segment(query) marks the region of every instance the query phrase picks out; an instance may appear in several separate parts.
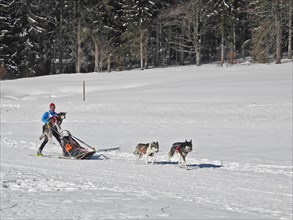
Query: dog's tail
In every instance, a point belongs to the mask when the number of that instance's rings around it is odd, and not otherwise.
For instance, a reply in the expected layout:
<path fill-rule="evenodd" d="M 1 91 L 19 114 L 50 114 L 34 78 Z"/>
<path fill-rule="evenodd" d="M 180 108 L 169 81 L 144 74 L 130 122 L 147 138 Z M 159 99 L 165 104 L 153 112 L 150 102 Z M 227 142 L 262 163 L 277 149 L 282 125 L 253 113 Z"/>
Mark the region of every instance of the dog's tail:
<path fill-rule="evenodd" d="M 175 147 L 171 147 L 170 151 L 168 153 L 168 158 L 169 158 L 173 157 L 176 149 Z"/>

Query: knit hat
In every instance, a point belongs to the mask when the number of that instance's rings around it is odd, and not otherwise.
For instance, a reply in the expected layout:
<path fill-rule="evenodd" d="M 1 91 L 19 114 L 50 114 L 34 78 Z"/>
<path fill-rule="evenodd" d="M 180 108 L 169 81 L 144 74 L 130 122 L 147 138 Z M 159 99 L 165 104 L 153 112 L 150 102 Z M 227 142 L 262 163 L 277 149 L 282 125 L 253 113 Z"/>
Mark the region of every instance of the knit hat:
<path fill-rule="evenodd" d="M 55 108 L 55 104 L 54 103 L 50 103 L 49 108 Z"/>

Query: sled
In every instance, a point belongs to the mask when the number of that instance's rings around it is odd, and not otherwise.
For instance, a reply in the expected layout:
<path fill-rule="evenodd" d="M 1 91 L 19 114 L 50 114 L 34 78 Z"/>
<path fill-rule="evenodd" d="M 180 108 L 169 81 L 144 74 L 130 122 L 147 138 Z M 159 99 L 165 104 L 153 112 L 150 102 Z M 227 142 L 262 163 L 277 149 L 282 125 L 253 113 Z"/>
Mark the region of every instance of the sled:
<path fill-rule="evenodd" d="M 85 159 L 89 159 L 96 153 L 97 153 L 107 159 L 109 159 L 105 156 L 100 152 L 114 151 L 112 150 L 120 150 L 120 147 L 101 149 L 97 150 L 73 135 L 67 130 L 63 130 L 60 135 L 61 139 L 61 143 L 64 153 L 64 157 L 67 157 L 81 160 Z"/>
<path fill-rule="evenodd" d="M 73 137 L 69 131 L 65 130 L 63 130 L 60 136 L 61 138 L 61 145 L 63 149 L 64 155 L 66 157 L 71 157 L 73 158 L 82 160 L 83 159 L 90 159 L 96 152 L 94 148 L 85 147 L 81 146 L 81 143 Z"/>

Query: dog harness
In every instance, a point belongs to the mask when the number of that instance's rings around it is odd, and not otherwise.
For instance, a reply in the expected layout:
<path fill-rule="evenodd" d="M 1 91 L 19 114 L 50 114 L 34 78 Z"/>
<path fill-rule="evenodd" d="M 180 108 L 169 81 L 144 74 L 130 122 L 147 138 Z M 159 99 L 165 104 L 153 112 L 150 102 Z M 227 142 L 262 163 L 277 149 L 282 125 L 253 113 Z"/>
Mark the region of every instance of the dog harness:
<path fill-rule="evenodd" d="M 184 148 L 182 148 L 182 152 L 186 153 L 190 152 L 190 147 L 188 146 L 184 146 Z M 175 145 L 176 149 L 175 147 L 175 152 L 179 153 L 180 151 L 180 149 L 181 145 Z"/>
<path fill-rule="evenodd" d="M 146 152 L 147 148 L 142 148 L 140 151 L 141 154 L 146 154 Z"/>

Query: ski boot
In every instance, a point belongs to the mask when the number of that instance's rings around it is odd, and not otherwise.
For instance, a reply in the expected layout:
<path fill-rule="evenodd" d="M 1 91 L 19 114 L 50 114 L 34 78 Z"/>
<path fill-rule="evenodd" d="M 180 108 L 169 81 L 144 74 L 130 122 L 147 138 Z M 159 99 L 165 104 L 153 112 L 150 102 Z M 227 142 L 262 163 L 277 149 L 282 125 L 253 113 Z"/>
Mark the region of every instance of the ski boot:
<path fill-rule="evenodd" d="M 44 156 L 43 155 L 40 150 L 38 150 L 36 156 L 40 157 Z"/>

